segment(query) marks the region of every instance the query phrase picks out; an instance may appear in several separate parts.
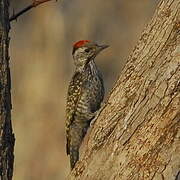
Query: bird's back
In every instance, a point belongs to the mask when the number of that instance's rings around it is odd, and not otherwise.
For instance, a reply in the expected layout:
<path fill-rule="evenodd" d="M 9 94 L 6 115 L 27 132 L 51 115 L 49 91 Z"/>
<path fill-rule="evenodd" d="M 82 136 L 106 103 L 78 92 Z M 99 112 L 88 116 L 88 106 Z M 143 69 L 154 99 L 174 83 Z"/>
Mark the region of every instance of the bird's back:
<path fill-rule="evenodd" d="M 84 109 L 88 109 L 88 111 L 92 112 L 92 113 L 96 111 L 100 108 L 100 105 L 104 97 L 104 88 L 102 76 L 98 69 L 97 68 L 94 62 L 91 62 L 87 67 L 85 71 L 81 72 L 76 72 L 73 76 L 68 89 L 67 106 L 66 113 L 68 117 L 69 112 L 71 115 L 73 112 L 73 116 L 77 116 L 75 117 L 77 118 L 84 115 L 82 114 L 89 113 Z"/>

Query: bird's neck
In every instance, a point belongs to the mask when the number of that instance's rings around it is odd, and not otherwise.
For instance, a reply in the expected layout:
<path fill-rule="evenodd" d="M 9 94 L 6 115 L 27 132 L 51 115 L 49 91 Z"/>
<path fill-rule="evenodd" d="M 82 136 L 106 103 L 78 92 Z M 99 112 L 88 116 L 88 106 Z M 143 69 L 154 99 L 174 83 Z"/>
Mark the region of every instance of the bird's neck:
<path fill-rule="evenodd" d="M 95 60 L 91 60 L 89 63 L 83 66 L 78 66 L 80 67 L 76 68 L 76 72 L 82 73 L 88 71 L 92 74 L 97 74 L 97 70 L 98 72 L 97 67 L 94 61 Z"/>
<path fill-rule="evenodd" d="M 96 75 L 98 72 L 98 70 L 96 65 L 93 59 L 92 61 L 88 63 L 88 65 L 90 69 L 90 71 L 92 75 Z"/>

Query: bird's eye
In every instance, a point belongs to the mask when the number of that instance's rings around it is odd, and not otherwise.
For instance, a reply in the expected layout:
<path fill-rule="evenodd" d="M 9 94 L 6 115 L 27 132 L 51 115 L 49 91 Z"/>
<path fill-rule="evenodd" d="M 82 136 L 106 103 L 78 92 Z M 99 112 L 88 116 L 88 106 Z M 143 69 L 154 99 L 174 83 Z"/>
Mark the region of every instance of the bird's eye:
<path fill-rule="evenodd" d="M 85 52 L 89 53 L 90 51 L 89 47 L 88 49 L 85 49 Z"/>

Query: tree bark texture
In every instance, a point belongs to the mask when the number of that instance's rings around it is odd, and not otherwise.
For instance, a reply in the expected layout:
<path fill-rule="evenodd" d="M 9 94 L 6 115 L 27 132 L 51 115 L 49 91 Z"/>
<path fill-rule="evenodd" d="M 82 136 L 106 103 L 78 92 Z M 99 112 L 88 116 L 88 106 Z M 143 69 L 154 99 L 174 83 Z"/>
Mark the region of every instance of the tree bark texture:
<path fill-rule="evenodd" d="M 87 144 L 80 160 L 68 177 L 68 179 L 95 180 L 173 180 L 177 180 L 180 173 L 180 133 L 179 129 L 180 121 L 180 12 L 180 0 L 167 0 L 160 2 L 151 21 L 144 30 L 137 44 L 129 58 L 120 76 L 111 92 L 96 121 L 91 130 Z"/>
<path fill-rule="evenodd" d="M 9 60 L 8 50 L 9 44 L 9 39 L 8 35 L 10 27 L 9 24 L 9 16 L 8 11 L 9 1 L 7 0 L 0 0 L 0 179 L 3 180 L 12 180 L 13 170 L 14 154 L 13 156 L 14 148 L 14 140 L 15 142 L 14 136 L 12 132 L 11 115 L 11 91 L 10 93 L 11 87 L 10 75 Z"/>

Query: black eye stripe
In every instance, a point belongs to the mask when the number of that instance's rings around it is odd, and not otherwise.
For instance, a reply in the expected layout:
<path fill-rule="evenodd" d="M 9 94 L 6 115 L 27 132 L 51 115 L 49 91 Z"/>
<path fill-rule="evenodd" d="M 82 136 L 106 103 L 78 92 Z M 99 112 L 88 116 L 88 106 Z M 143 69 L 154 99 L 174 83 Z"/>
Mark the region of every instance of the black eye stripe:
<path fill-rule="evenodd" d="M 90 50 L 92 49 L 89 48 L 85 49 L 85 53 L 86 51 L 87 53 L 91 51 Z"/>

